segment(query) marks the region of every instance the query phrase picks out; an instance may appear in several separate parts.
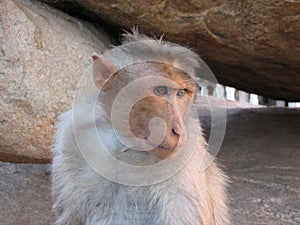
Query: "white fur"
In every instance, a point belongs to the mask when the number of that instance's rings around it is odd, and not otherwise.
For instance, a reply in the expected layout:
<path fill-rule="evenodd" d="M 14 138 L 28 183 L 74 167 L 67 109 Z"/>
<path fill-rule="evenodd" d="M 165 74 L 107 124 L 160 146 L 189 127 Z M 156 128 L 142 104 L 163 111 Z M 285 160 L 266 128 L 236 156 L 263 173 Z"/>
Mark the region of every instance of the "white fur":
<path fill-rule="evenodd" d="M 52 179 L 53 183 L 52 187 L 54 203 L 53 209 L 58 217 L 55 225 L 230 225 L 229 219 L 226 192 L 227 178 L 214 162 L 203 172 L 199 172 L 199 164 L 206 150 L 206 144 L 204 139 L 201 135 L 198 149 L 191 159 L 181 171 L 166 181 L 153 185 L 138 187 L 128 186 L 115 183 L 102 177 L 91 168 L 83 158 L 77 147 L 73 132 L 72 119 L 72 110 L 62 115 L 58 124 L 53 150 Z M 196 67 L 196 57 L 194 53 L 182 47 L 170 45 L 158 40 L 153 52 L 168 59 L 173 58 L 169 61 L 178 61 L 178 65 L 182 65 Z M 79 123 L 79 134 L 85 135 L 86 130 L 93 129 L 89 119 L 94 107 L 92 103 L 86 101 L 74 107 Z M 158 159 L 144 152 L 133 153 L 135 151 L 120 153 L 126 158 L 135 158 L 136 162 L 153 163 Z M 105 112 L 99 103 L 97 111 L 97 129 L 107 129 L 107 133 L 111 132 Z M 133 35 L 127 35 L 127 42 L 146 39 L 135 32 Z M 108 137 L 109 144 L 114 146 L 114 139 Z M 86 142 L 90 141 L 87 136 Z"/>

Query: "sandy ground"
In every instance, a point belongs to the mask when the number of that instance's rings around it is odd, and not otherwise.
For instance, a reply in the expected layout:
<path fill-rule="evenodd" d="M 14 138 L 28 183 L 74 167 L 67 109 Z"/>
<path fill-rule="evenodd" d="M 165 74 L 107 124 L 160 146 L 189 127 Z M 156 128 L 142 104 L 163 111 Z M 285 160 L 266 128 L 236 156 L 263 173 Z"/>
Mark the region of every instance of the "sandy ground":
<path fill-rule="evenodd" d="M 232 181 L 230 192 L 232 200 L 233 224 L 240 225 L 268 224 L 277 225 L 300 224 L 300 110 L 270 109 L 246 109 L 242 110 L 233 110 L 230 112 L 226 135 L 219 156 L 220 161 L 226 166 L 226 170 Z"/>
<path fill-rule="evenodd" d="M 230 193 L 233 222 L 236 225 L 252 225 L 257 224 L 262 225 L 266 224 L 277 225 L 292 225 L 300 224 L 300 109 L 249 108 L 245 109 L 235 109 L 229 106 L 227 129 L 224 141 L 218 157 L 232 181 L 229 192 Z M 0 163 L 0 225 L 49 225 L 54 218 L 50 211 L 51 205 L 50 179 L 47 173 L 48 165 L 20 164 Z M 209 133 L 209 120 L 204 119 L 203 124 L 207 134 Z"/>

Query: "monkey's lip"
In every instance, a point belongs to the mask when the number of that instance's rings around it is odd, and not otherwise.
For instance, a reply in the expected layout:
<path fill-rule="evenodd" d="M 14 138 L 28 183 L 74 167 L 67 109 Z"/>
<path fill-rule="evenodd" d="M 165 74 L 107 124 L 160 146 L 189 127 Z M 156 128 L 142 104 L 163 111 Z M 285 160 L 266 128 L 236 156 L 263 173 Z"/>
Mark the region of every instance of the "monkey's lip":
<path fill-rule="evenodd" d="M 146 138 L 147 143 L 152 147 L 154 148 L 152 149 L 157 149 L 157 148 L 167 151 L 175 151 L 177 147 L 177 145 L 174 147 L 168 147 L 161 145 L 157 145 L 153 143 L 147 139 Z"/>
<path fill-rule="evenodd" d="M 175 151 L 176 150 L 176 146 L 175 148 L 167 147 L 165 147 L 161 145 L 157 146 L 157 148 L 159 148 L 163 150 L 170 151 Z"/>

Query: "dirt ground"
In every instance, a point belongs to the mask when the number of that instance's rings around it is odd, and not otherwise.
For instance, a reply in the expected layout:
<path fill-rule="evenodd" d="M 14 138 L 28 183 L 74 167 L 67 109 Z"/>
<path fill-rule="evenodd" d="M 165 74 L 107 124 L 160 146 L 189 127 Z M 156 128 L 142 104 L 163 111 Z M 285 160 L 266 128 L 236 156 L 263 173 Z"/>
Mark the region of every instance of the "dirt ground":
<path fill-rule="evenodd" d="M 300 224 L 300 109 L 255 108 L 241 109 L 229 108 L 228 113 L 228 120 L 225 138 L 218 156 L 219 160 L 223 165 L 232 182 L 229 191 L 231 202 L 233 224 L 238 225 L 293 225 Z M 48 173 L 48 165 L 0 163 L 0 225 L 50 225 L 54 218 L 51 212 L 51 200 L 50 181 Z M 209 131 L 209 123 L 204 121 L 204 128 Z"/>
<path fill-rule="evenodd" d="M 300 224 L 300 110 L 272 109 L 255 109 L 229 110 L 230 114 L 225 137 L 219 156 L 220 161 L 224 165 L 232 181 L 230 192 L 232 203 L 231 205 L 233 218 L 233 224 L 239 225 L 266 224 L 279 225 Z"/>

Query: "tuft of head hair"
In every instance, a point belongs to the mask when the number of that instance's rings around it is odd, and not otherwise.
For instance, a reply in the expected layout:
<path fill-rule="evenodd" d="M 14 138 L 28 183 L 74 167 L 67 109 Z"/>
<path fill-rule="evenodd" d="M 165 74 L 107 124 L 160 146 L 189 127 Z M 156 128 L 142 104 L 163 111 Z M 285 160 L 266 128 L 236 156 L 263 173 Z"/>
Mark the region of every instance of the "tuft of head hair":
<path fill-rule="evenodd" d="M 166 63 L 176 67 L 182 70 L 191 76 L 195 77 L 197 68 L 200 68 L 200 64 L 199 64 L 201 60 L 199 56 L 191 50 L 185 47 L 172 43 L 162 40 L 162 37 L 158 39 L 151 38 L 145 35 L 138 32 L 137 28 L 133 28 L 130 32 L 126 32 L 123 34 L 122 45 L 121 49 L 122 53 L 118 55 L 118 59 L 112 59 L 113 63 L 117 64 L 121 61 L 131 62 L 148 61 L 153 61 Z M 120 69 L 124 64 L 118 65 Z M 119 58 L 123 54 L 123 59 Z M 126 60 L 124 57 L 128 57 Z"/>

